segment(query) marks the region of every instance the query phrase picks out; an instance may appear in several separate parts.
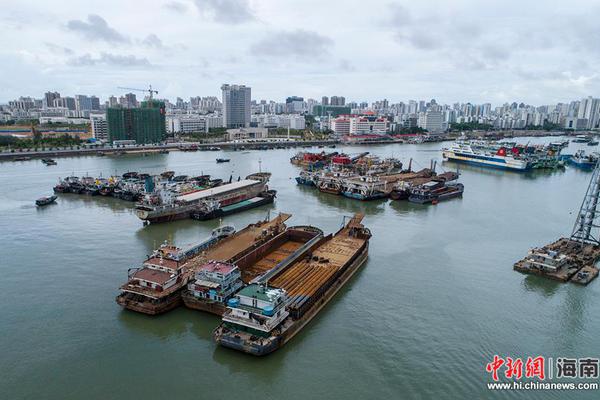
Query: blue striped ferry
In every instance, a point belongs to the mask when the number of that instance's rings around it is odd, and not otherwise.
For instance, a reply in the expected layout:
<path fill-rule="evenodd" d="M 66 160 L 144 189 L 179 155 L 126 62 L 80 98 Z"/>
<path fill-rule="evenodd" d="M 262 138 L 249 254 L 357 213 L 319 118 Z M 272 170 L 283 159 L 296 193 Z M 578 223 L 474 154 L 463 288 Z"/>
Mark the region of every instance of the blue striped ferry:
<path fill-rule="evenodd" d="M 517 171 L 525 171 L 531 169 L 532 165 L 528 159 L 523 157 L 517 152 L 510 151 L 505 147 L 501 147 L 496 150 L 489 147 L 479 146 L 473 145 L 469 143 L 454 142 L 449 148 L 442 149 L 442 153 L 444 160 L 466 163 L 486 167 L 505 169 Z"/>

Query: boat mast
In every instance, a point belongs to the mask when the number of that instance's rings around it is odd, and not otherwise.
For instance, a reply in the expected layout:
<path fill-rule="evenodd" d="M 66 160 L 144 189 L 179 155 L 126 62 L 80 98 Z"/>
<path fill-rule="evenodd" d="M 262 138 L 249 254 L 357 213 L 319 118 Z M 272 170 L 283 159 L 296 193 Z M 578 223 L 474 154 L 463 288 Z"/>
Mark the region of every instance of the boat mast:
<path fill-rule="evenodd" d="M 600 160 L 598 160 L 595 167 L 575 223 L 570 239 L 584 244 L 591 244 L 600 245 L 600 237 L 594 235 L 591 229 L 600 227 L 598 219 L 600 215 L 598 208 L 598 202 L 600 194 Z"/>

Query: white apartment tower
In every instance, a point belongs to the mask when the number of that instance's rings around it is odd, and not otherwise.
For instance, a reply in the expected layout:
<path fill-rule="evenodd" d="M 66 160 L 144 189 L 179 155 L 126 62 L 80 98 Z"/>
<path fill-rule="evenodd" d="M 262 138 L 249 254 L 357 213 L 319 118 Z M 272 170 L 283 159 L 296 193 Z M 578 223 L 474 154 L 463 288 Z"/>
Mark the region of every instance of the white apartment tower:
<path fill-rule="evenodd" d="M 221 88 L 222 90 L 222 100 L 223 126 L 227 128 L 233 128 L 248 127 L 250 123 L 251 107 L 251 88 L 243 85 L 235 85 L 223 84 Z"/>

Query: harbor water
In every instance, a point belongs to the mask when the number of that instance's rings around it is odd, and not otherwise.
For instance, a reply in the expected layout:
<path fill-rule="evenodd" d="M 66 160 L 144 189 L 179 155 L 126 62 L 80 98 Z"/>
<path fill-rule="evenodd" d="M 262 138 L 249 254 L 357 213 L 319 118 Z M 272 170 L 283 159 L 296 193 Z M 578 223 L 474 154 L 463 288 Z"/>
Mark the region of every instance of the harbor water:
<path fill-rule="evenodd" d="M 46 166 L 39 160 L 0 163 L 0 230 L 3 244 L 0 265 L 0 397 L 6 399 L 236 399 L 439 399 L 488 398 L 567 399 L 598 398 L 598 391 L 533 391 L 491 392 L 485 384 L 491 380 L 484 368 L 495 355 L 517 357 L 597 357 L 600 326 L 600 282 L 582 287 L 519 274 L 511 268 L 532 246 L 540 246 L 570 234 L 591 173 L 575 169 L 520 173 L 460 165 L 465 196 L 432 206 L 386 201 L 360 202 L 295 184 L 299 169 L 288 162 L 298 148 L 263 151 L 175 152 L 168 154 L 59 158 L 57 166 Z M 368 261 L 320 314 L 285 347 L 262 359 L 215 346 L 210 335 L 219 322 L 218 317 L 182 308 L 154 317 L 123 310 L 114 302 L 120 285 L 127 279 L 127 268 L 135 267 L 165 239 L 181 245 L 204 239 L 220 222 L 186 220 L 144 227 L 133 211 L 133 203 L 110 198 L 60 194 L 56 204 L 36 209 L 34 199 L 50 194 L 59 177 L 112 175 L 132 171 L 159 173 L 166 170 L 192 175 L 208 174 L 225 179 L 248 175 L 259 170 L 273 172 L 270 187 L 278 191 L 276 203 L 223 218 L 238 228 L 281 211 L 294 214 L 288 225 L 315 225 L 330 233 L 340 228 L 343 217 L 358 212 L 365 213 L 364 223 L 373 233 Z M 338 146 L 337 151 L 399 157 L 405 164 L 413 157 L 413 168 L 428 167 L 431 159 L 438 160 L 438 169 L 455 170 L 458 164 L 441 162 L 441 142 L 416 145 Z M 565 153 L 593 147 L 572 143 Z M 216 164 L 217 157 L 232 159 L 229 163 Z M 530 140 L 549 143 L 551 138 Z"/>

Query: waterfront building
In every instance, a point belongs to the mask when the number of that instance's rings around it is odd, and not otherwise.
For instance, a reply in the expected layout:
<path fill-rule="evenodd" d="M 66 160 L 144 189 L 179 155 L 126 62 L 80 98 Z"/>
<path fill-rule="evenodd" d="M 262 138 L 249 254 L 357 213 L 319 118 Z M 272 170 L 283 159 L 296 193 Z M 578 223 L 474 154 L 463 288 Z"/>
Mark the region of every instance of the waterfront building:
<path fill-rule="evenodd" d="M 171 115 L 167 115 L 165 119 L 166 123 L 166 132 L 171 133 L 181 133 L 208 132 L 212 128 L 222 127 L 223 120 L 221 116 L 215 115 L 182 114 L 175 114 Z"/>
<path fill-rule="evenodd" d="M 227 129 L 226 139 L 229 141 L 235 141 L 251 139 L 264 139 L 268 138 L 268 128 L 247 127 L 249 128 L 233 128 Z"/>
<path fill-rule="evenodd" d="M 105 142 L 109 141 L 108 128 L 108 124 L 106 120 L 106 114 L 90 114 L 90 118 L 92 134 L 92 137 L 98 140 Z"/>
<path fill-rule="evenodd" d="M 143 144 L 158 143 L 165 139 L 166 135 L 165 110 L 165 106 L 163 102 L 154 100 L 142 102 L 141 108 L 108 108 L 106 116 L 108 123 L 108 129 L 109 139 L 112 143 L 116 140 L 134 140 L 139 144 Z"/>
<path fill-rule="evenodd" d="M 348 116 L 339 116 L 331 121 L 331 130 L 333 130 L 336 135 L 342 136 L 349 135 L 350 133 L 350 117 Z"/>
<path fill-rule="evenodd" d="M 344 136 L 349 135 L 383 135 L 387 133 L 389 129 L 389 123 L 386 118 L 372 114 L 368 114 L 366 115 L 348 115 L 340 116 L 332 120 L 331 124 L 331 128 L 336 135 Z"/>
<path fill-rule="evenodd" d="M 227 128 L 233 128 L 248 127 L 250 123 L 251 107 L 251 88 L 243 85 L 235 85 L 223 84 L 221 88 L 222 92 L 223 122 L 223 126 Z"/>
<path fill-rule="evenodd" d="M 444 118 L 442 112 L 436 108 L 431 108 L 424 112 L 419 114 L 418 126 L 426 130 L 431 133 L 441 133 L 443 130 L 443 122 Z"/>

